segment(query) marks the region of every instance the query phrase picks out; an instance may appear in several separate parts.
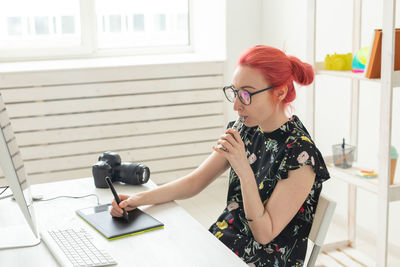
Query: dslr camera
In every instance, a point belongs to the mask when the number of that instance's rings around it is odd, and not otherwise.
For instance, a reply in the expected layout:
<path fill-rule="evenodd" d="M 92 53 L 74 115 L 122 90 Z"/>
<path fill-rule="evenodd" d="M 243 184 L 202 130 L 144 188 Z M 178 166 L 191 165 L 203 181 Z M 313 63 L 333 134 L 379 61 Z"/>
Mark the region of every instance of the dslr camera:
<path fill-rule="evenodd" d="M 146 183 L 149 179 L 150 175 L 150 171 L 148 167 L 142 164 L 136 163 L 126 162 L 122 162 L 120 157 L 116 152 L 106 151 L 98 158 L 98 162 L 92 166 L 92 172 L 94 180 L 95 186 L 98 188 L 108 188 L 108 185 L 105 180 L 105 177 L 110 177 L 112 182 L 119 181 L 127 184 L 138 185 Z"/>

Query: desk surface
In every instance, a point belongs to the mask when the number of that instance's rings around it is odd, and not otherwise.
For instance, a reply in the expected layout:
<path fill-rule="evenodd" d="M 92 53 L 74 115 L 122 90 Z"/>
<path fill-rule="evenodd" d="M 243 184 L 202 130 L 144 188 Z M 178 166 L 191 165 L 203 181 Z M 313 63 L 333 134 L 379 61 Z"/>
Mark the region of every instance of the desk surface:
<path fill-rule="evenodd" d="M 40 229 L 63 228 L 84 228 L 92 235 L 97 246 L 108 251 L 118 263 L 118 266 L 225 266 L 248 266 L 183 209 L 174 202 L 158 205 L 141 207 L 142 210 L 151 215 L 165 224 L 164 229 L 156 230 L 137 235 L 109 241 L 103 237 L 75 214 L 75 210 L 91 206 L 97 205 L 96 197 L 89 197 L 78 199 L 63 198 L 45 202 L 35 202 L 34 206 Z M 111 191 L 107 189 L 96 189 L 92 178 L 79 179 L 45 184 L 32 185 L 32 194 L 41 194 L 46 199 L 62 195 L 70 195 L 77 196 L 91 194 L 97 194 L 102 204 L 109 202 L 113 199 Z M 55 266 L 56 262 L 44 244 L 42 243 L 36 247 L 19 249 L 0 250 L 1 266 Z M 10 208 L 16 208 L 16 203 L 10 199 L 0 200 L 0 221 L 2 225 L 15 224 L 15 220 L 21 224 L 25 224 L 22 215 L 17 220 L 8 216 Z M 151 182 L 141 186 L 120 185 L 116 183 L 115 187 L 118 193 L 131 194 L 151 188 L 156 186 Z"/>

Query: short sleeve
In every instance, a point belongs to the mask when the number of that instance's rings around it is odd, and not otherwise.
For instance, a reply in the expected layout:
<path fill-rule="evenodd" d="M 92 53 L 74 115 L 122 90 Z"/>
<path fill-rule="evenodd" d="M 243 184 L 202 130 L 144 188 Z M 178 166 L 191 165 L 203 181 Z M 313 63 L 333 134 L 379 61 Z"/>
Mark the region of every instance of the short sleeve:
<path fill-rule="evenodd" d="M 322 156 L 320 152 L 316 147 L 314 143 L 306 136 L 302 136 L 294 140 L 289 141 L 284 145 L 286 145 L 285 154 L 281 162 L 279 167 L 278 172 L 280 179 L 284 179 L 288 178 L 288 172 L 299 168 L 305 165 L 311 166 L 314 171 L 316 175 L 316 181 L 322 182 L 330 178 L 330 176 Z"/>

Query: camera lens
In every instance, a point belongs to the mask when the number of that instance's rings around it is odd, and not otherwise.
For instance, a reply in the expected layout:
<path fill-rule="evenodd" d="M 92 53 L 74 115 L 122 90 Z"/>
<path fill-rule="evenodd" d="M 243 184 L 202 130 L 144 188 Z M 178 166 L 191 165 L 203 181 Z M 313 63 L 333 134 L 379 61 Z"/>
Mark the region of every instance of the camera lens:
<path fill-rule="evenodd" d="M 143 168 L 143 172 L 140 179 L 142 184 L 147 182 L 148 181 L 150 176 L 150 172 L 149 168 L 143 165 L 142 164 Z"/>
<path fill-rule="evenodd" d="M 136 163 L 122 162 L 120 166 L 116 167 L 114 171 L 116 179 L 117 180 L 128 184 L 132 184 L 136 185 L 145 183 L 148 181 L 150 174 L 149 168 L 144 165 Z"/>

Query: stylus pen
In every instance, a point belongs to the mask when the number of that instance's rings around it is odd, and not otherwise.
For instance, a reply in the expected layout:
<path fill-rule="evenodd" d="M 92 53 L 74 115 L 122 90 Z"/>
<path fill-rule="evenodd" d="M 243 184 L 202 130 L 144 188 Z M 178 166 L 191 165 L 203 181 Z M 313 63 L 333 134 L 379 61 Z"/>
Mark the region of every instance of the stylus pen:
<path fill-rule="evenodd" d="M 105 177 L 105 179 L 108 185 L 111 190 L 118 205 L 121 203 L 119 202 L 121 202 L 119 197 L 113 185 L 112 184 L 111 179 L 109 177 Z M 128 215 L 124 208 L 122 208 L 123 212 L 123 215 L 126 221 L 129 221 Z"/>

